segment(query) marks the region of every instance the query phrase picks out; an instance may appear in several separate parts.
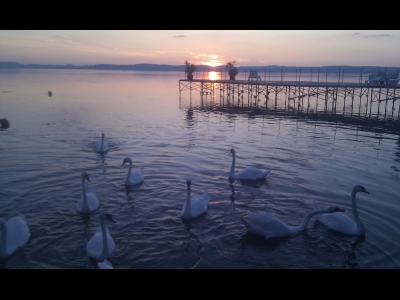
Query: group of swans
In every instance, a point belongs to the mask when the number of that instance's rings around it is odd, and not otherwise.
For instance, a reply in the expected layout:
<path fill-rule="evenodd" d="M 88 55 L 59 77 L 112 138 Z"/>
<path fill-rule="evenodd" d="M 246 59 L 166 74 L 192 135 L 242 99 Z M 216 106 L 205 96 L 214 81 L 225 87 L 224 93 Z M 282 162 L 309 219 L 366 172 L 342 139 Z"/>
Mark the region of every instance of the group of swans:
<path fill-rule="evenodd" d="M 307 214 L 300 225 L 296 226 L 291 226 L 286 224 L 273 215 L 264 212 L 249 214 L 241 219 L 249 232 L 263 236 L 267 238 L 287 236 L 304 230 L 312 216 L 317 215 L 317 220 L 329 228 L 349 235 L 357 236 L 364 235 L 366 230 L 358 215 L 356 204 L 356 193 L 359 192 L 369 193 L 362 185 L 355 185 L 351 193 L 352 209 L 355 221 L 346 215 L 341 213 L 345 211 L 338 207 L 330 207 L 326 209 L 321 209 L 314 200 L 314 210 Z M 234 180 L 253 180 L 264 179 L 270 173 L 271 169 L 264 170 L 254 167 L 246 167 L 235 173 L 235 161 L 236 163 L 235 149 L 231 149 L 230 154 L 232 154 L 232 163 L 229 175 L 229 179 Z"/>
<path fill-rule="evenodd" d="M 202 215 L 207 212 L 210 198 L 206 190 L 199 196 L 191 197 L 191 181 L 189 178 L 187 181 L 187 193 L 186 200 L 183 206 L 180 214 L 181 218 L 186 219 L 191 219 L 196 218 Z M 269 169 L 265 171 L 259 169 L 255 167 L 247 167 L 235 173 L 235 164 L 236 160 L 235 149 L 231 149 L 229 154 L 232 154 L 232 163 L 231 168 L 229 174 L 229 179 L 246 180 L 255 180 L 264 179 L 271 170 Z"/>
<path fill-rule="evenodd" d="M 94 188 L 86 189 L 85 180 L 90 182 L 89 176 L 86 172 L 82 172 L 81 175 L 82 192 L 82 196 L 79 200 L 76 205 L 76 210 L 79 212 L 84 214 L 93 212 L 99 208 L 99 201 L 96 195 Z M 125 185 L 133 186 L 139 184 L 144 181 L 144 170 L 142 166 L 139 171 L 132 171 L 132 160 L 127 156 L 123 161 L 122 165 L 129 162 L 129 169 L 125 181 Z M 102 140 L 98 141 L 96 145 L 96 151 L 103 153 L 107 151 L 108 147 L 107 142 L 104 141 L 104 133 L 102 133 Z"/>
<path fill-rule="evenodd" d="M 290 226 L 284 223 L 276 217 L 265 212 L 248 214 L 247 216 L 241 218 L 248 231 L 255 234 L 263 236 L 267 239 L 275 237 L 281 237 L 290 235 L 304 230 L 312 216 L 317 215 L 317 220 L 322 223 L 327 227 L 333 230 L 352 236 L 360 236 L 365 234 L 366 230 L 358 215 L 356 204 L 356 193 L 359 192 L 370 194 L 362 185 L 355 185 L 352 189 L 351 195 L 352 209 L 355 221 L 346 215 L 341 213 L 345 211 L 338 207 L 330 207 L 325 209 L 321 209 L 314 200 L 314 210 L 307 214 L 299 226 Z"/>
<path fill-rule="evenodd" d="M 25 215 L 21 213 L 20 214 L 7 220 L 0 218 L 0 258 L 6 258 L 10 256 L 17 250 L 25 245 L 28 241 L 30 237 L 30 232 Z"/>
<path fill-rule="evenodd" d="M 276 237 L 282 237 L 287 236 L 304 231 L 308 223 L 312 216 L 325 213 L 330 214 L 337 212 L 344 212 L 344 210 L 338 207 L 332 206 L 326 209 L 314 210 L 308 213 L 303 220 L 300 225 L 296 226 L 292 226 L 288 225 L 275 216 L 270 214 L 266 212 L 252 213 L 246 216 L 240 218 L 246 227 L 249 232 L 255 234 L 260 235 L 268 239 Z"/>

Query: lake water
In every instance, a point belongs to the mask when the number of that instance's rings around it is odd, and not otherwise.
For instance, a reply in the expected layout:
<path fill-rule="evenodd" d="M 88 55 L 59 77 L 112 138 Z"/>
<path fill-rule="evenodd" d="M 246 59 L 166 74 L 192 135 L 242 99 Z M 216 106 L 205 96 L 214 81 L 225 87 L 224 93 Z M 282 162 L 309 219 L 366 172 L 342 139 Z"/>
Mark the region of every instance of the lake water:
<path fill-rule="evenodd" d="M 394 269 L 400 268 L 400 139 L 399 134 L 353 125 L 279 115 L 252 115 L 226 110 L 209 109 L 201 103 L 199 94 L 179 93 L 179 79 L 185 78 L 181 72 L 146 72 L 46 70 L 2 70 L 0 74 L 0 117 L 9 119 L 10 127 L 0 131 L 0 217 L 7 219 L 24 212 L 32 235 L 27 244 L 7 259 L 0 259 L 0 267 L 8 269 L 86 269 L 86 245 L 99 224 L 99 211 L 109 212 L 116 222 L 107 224 L 117 248 L 109 259 L 116 269 Z M 313 217 L 303 233 L 292 236 L 267 240 L 249 233 L 239 218 L 249 213 L 265 211 L 275 215 L 290 225 L 298 225 L 313 208 L 313 199 L 323 206 L 338 205 L 352 218 L 350 191 L 355 184 L 362 184 L 371 194 L 357 193 L 357 204 L 359 215 L 366 228 L 366 235 L 362 238 L 349 236 L 327 229 Z M 198 195 L 206 189 L 211 197 L 207 214 L 193 220 L 184 221 L 178 216 L 186 199 L 186 180 L 192 177 L 192 195 Z M 229 152 L 232 147 L 236 149 L 236 171 L 248 165 L 272 170 L 266 179 L 252 183 L 227 180 L 232 158 Z M 95 189 L 100 202 L 99 210 L 84 216 L 74 209 L 82 194 L 81 174 L 84 170 L 92 180 L 85 185 Z M 121 164 L 126 156 L 131 157 L 134 170 L 143 166 L 146 178 L 142 184 L 128 189 L 123 183 L 129 167 Z M 103 132 L 110 148 L 105 155 L 95 153 L 95 144 L 101 137 Z"/>

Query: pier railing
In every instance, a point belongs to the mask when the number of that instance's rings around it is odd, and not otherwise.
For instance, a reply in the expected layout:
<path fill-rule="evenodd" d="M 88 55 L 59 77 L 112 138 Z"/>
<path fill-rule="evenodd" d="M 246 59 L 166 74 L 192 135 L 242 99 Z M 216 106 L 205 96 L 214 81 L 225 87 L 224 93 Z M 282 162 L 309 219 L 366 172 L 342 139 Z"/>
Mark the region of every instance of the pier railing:
<path fill-rule="evenodd" d="M 236 80 L 248 80 L 251 71 L 256 71 L 262 81 L 286 82 L 284 81 L 318 82 L 359 83 L 364 83 L 371 78 L 371 75 L 381 73 L 383 72 L 393 77 L 400 78 L 400 68 L 392 67 L 363 67 L 359 68 L 353 67 L 341 67 L 299 68 L 283 67 L 259 68 L 255 67 L 249 68 L 244 68 L 238 67 L 239 72 L 236 76 Z M 224 66 L 214 68 L 205 66 L 200 66 L 194 74 L 194 79 L 217 80 L 229 80 L 229 76 L 227 68 Z"/>

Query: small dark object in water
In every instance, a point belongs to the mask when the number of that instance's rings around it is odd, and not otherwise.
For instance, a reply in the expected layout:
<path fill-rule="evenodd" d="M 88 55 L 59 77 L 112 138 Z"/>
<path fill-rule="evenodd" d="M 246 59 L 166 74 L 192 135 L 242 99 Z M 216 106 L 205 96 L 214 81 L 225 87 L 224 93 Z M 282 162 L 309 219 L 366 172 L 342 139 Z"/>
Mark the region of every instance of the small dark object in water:
<path fill-rule="evenodd" d="M 52 96 L 52 92 L 50 90 L 48 93 L 49 98 L 50 97 Z"/>
<path fill-rule="evenodd" d="M 7 119 L 3 118 L 4 119 L 0 119 L 1 128 L 8 128 L 10 125 L 9 121 Z"/>

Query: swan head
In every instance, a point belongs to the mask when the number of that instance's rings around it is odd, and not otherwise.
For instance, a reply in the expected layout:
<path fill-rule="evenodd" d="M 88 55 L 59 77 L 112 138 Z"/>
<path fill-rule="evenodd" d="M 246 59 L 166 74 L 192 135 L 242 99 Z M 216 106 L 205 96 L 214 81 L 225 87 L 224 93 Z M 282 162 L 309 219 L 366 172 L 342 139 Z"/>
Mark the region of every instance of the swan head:
<path fill-rule="evenodd" d="M 91 182 L 89 178 L 89 176 L 86 172 L 82 172 L 82 178 L 86 179 L 88 182 Z"/>
<path fill-rule="evenodd" d="M 191 186 L 191 179 L 188 179 L 186 180 L 187 184 L 187 190 L 190 190 Z"/>
<path fill-rule="evenodd" d="M 122 166 L 126 163 L 132 164 L 132 160 L 128 157 L 126 157 L 123 161 L 122 165 L 120 166 Z"/>
<path fill-rule="evenodd" d="M 336 206 L 332 206 L 327 208 L 327 213 L 343 212 L 346 210 L 339 208 L 341 207 Z"/>
<path fill-rule="evenodd" d="M 100 213 L 100 220 L 104 220 L 103 221 L 107 220 L 113 223 L 117 223 L 116 222 L 112 217 L 110 214 L 104 213 L 102 213 L 104 212 Z"/>
<path fill-rule="evenodd" d="M 359 185 L 355 185 L 353 188 L 353 192 L 357 193 L 358 192 L 363 192 L 369 194 L 370 194 L 363 186 Z"/>
<path fill-rule="evenodd" d="M 231 148 L 233 149 L 231 149 L 229 154 L 235 154 L 235 149 Z"/>

